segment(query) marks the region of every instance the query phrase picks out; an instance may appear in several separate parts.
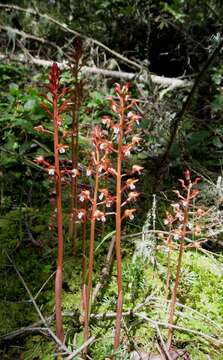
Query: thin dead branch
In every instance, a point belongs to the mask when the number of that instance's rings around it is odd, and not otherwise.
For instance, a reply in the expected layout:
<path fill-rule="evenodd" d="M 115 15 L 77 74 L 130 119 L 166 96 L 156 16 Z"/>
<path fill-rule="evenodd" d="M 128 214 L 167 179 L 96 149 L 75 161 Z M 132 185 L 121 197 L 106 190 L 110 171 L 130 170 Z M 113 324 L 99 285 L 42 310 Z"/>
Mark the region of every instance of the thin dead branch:
<path fill-rule="evenodd" d="M 165 164 L 168 157 L 172 148 L 174 142 L 177 135 L 178 130 L 183 120 L 184 116 L 190 107 L 191 104 L 194 97 L 194 95 L 200 85 L 210 66 L 214 61 L 219 54 L 222 49 L 223 45 L 223 41 L 222 39 L 211 55 L 207 60 L 203 66 L 201 70 L 197 76 L 193 85 L 187 97 L 185 102 L 183 104 L 181 109 L 176 115 L 173 121 L 170 132 L 170 138 L 165 151 L 161 159 L 160 163 L 157 167 L 158 171 L 162 170 L 163 165 Z"/>
<path fill-rule="evenodd" d="M 40 13 L 38 9 L 36 8 L 35 10 L 31 8 L 24 8 L 16 5 L 8 4 L 4 4 L 0 3 L 0 8 L 5 9 L 10 9 L 16 11 L 24 12 L 25 13 L 33 16 L 37 16 L 44 19 L 49 22 L 53 23 L 59 27 L 64 31 L 73 35 L 78 36 L 84 39 L 93 44 L 98 45 L 98 46 L 114 56 L 121 61 L 136 69 L 141 70 L 141 65 L 129 59 L 108 47 L 101 42 L 97 40 L 87 36 L 77 31 L 70 28 L 67 24 L 59 22 L 59 21 L 52 17 L 46 14 Z"/>
<path fill-rule="evenodd" d="M 86 342 L 85 342 L 76 350 L 70 354 L 67 358 L 64 359 L 68 360 L 71 360 L 75 358 L 78 354 L 84 350 L 90 345 L 92 344 L 97 340 L 95 336 L 90 337 Z"/>
<path fill-rule="evenodd" d="M 41 37 L 38 37 L 33 35 L 8 26 L 4 26 L 0 25 L 0 31 L 2 30 L 8 33 L 12 33 L 19 36 L 24 39 L 27 39 L 39 42 L 42 44 L 50 45 L 50 46 L 55 48 L 59 52 L 61 52 L 61 48 L 58 46 L 53 42 L 47 40 Z"/>
<path fill-rule="evenodd" d="M 56 343 L 59 347 L 59 348 L 69 354 L 71 354 L 70 350 L 66 347 L 54 333 L 49 326 L 46 319 L 45 319 L 40 310 L 28 286 L 22 276 L 17 267 L 7 252 L 6 251 L 6 255 L 10 263 L 11 263 L 15 270 L 20 280 L 28 294 L 37 313 L 42 323 L 45 327 L 48 333 L 51 337 Z"/>
<path fill-rule="evenodd" d="M 110 269 L 112 263 L 113 257 L 113 251 L 115 243 L 115 236 L 113 236 L 111 241 L 110 244 L 106 259 L 106 261 L 105 265 L 102 270 L 101 273 L 99 282 L 97 283 L 94 289 L 92 296 L 92 305 L 93 305 L 97 297 L 99 292 L 104 285 L 108 278 Z"/>
<path fill-rule="evenodd" d="M 158 325 L 158 326 L 166 328 L 171 328 L 185 332 L 187 332 L 193 334 L 209 341 L 218 345 L 223 345 L 223 339 L 217 339 L 212 336 L 209 335 L 199 331 L 184 327 L 160 321 L 156 321 L 150 318 L 143 313 L 134 313 L 135 316 L 140 318 L 150 323 L 154 326 Z"/>

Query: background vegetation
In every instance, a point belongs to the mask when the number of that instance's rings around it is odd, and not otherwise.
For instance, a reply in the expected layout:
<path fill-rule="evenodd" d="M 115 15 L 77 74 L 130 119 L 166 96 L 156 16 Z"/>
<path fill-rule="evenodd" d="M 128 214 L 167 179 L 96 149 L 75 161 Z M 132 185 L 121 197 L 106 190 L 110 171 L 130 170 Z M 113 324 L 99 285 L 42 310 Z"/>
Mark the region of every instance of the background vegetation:
<path fill-rule="evenodd" d="M 53 143 L 51 137 L 35 132 L 34 127 L 42 124 L 49 127 L 49 119 L 40 105 L 42 92 L 47 81 L 49 61 L 57 61 L 63 69 L 62 84 L 74 87 L 74 77 L 66 66 L 70 60 L 73 41 L 80 34 L 84 52 L 81 77 L 84 81 L 84 97 L 80 112 L 79 157 L 80 168 L 86 167 L 91 145 L 91 131 L 109 109 L 107 97 L 113 93 L 113 85 L 117 80 L 124 83 L 131 74 L 133 96 L 139 99 L 137 110 L 142 117 L 139 130 L 142 141 L 131 161 L 144 166 L 144 173 L 139 178 L 140 199 L 137 206 L 137 215 L 132 223 L 128 222 L 123 232 L 122 250 L 123 258 L 124 312 L 151 298 L 143 310 L 144 315 L 158 323 L 162 338 L 166 337 L 167 310 L 169 297 L 165 291 L 167 252 L 157 231 L 168 231 L 163 221 L 176 198 L 171 189 L 179 188 L 178 180 L 187 167 L 193 175 L 202 177 L 197 203 L 205 209 L 206 214 L 202 221 L 202 236 L 207 240 L 201 249 L 189 249 L 185 254 L 178 300 L 176 325 L 182 327 L 174 333 L 174 346 L 188 351 L 193 360 L 223 359 L 222 340 L 223 315 L 222 244 L 222 155 L 223 151 L 222 30 L 223 6 L 221 0 L 173 0 L 167 1 L 109 0 L 69 1 L 58 0 L 32 1 L 21 0 L 0 4 L 0 183 L 1 208 L 0 215 L 0 323 L 0 357 L 4 359 L 53 359 L 56 348 L 54 343 L 38 329 L 41 325 L 32 303 L 7 255 L 13 260 L 46 318 L 54 313 L 54 275 L 56 267 L 57 239 L 54 207 L 55 199 L 52 181 L 34 160 L 39 155 L 53 157 Z M 81 241 L 77 241 L 77 252 L 74 257 L 68 234 L 69 195 L 66 189 L 63 196 L 64 222 L 64 252 L 63 307 L 66 338 L 69 349 L 78 348 L 83 343 L 83 328 L 79 321 L 81 270 Z M 124 320 L 120 354 L 115 358 L 128 359 L 131 351 L 140 349 L 146 352 L 156 352 L 160 339 L 156 328 L 152 322 L 126 316 Z M 112 320 L 99 320 L 91 321 L 91 332 L 100 338 L 89 349 L 89 356 L 96 360 L 112 357 Z M 99 314 L 115 310 L 116 298 L 116 267 L 111 265 L 110 274 L 94 305 L 93 312 Z M 99 281 L 114 228 L 111 220 L 104 230 L 97 227 L 95 276 L 93 286 Z M 174 251 L 171 263 L 171 286 L 173 282 L 177 255 Z M 68 110 L 64 116 L 65 130 L 71 126 L 72 115 Z M 180 85 L 176 85 L 176 80 L 181 80 Z"/>

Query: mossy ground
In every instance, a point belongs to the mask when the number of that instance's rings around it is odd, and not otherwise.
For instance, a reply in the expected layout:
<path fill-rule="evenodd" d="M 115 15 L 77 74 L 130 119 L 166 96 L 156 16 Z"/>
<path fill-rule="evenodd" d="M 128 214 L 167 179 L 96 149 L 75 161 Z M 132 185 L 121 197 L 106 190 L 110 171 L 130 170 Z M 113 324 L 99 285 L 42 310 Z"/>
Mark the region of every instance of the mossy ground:
<path fill-rule="evenodd" d="M 193 360 L 205 360 L 209 357 L 213 360 L 223 360 L 223 347 L 201 335 L 201 333 L 220 340 L 223 326 L 223 264 L 221 256 L 206 254 L 196 251 L 187 251 L 184 257 L 180 288 L 178 294 L 178 301 L 187 307 L 177 307 L 176 325 L 197 331 L 200 335 L 194 334 L 186 330 L 175 330 L 174 335 L 174 345 L 179 348 L 186 348 L 190 354 Z M 166 324 L 168 305 L 165 286 L 166 266 L 166 253 L 160 249 L 156 256 L 156 267 L 140 258 L 133 258 L 133 247 L 127 244 L 128 255 L 124 257 L 123 274 L 123 281 L 125 294 L 124 311 L 128 311 L 144 301 L 147 295 L 153 295 L 153 300 L 139 310 L 149 318 Z M 30 324 L 39 320 L 34 309 L 16 275 L 13 268 L 9 269 L 9 265 L 2 254 L 1 305 L 0 309 L 1 327 L 1 335 Z M 20 356 L 25 360 L 37 359 L 42 360 L 49 360 L 54 358 L 53 353 L 56 346 L 45 337 L 38 334 L 26 334 L 24 336 L 2 343 L 1 358 L 6 359 L 16 359 Z M 115 357 L 122 359 L 128 359 L 127 353 L 135 346 L 149 352 L 155 350 L 155 343 L 157 336 L 156 330 L 152 324 L 137 317 L 124 317 L 122 337 L 122 351 Z M 33 254 L 33 249 L 22 249 L 15 257 L 18 266 L 34 295 L 52 273 L 51 258 L 51 252 L 46 252 Z M 78 312 L 80 308 L 80 261 L 68 256 L 65 260 L 65 269 L 63 299 L 63 311 Z M 91 321 L 91 334 L 100 334 L 99 339 L 90 349 L 92 359 L 102 360 L 112 354 L 112 331 L 114 320 L 104 320 Z M 110 279 L 103 291 L 98 296 L 93 312 L 102 313 L 115 310 L 116 298 L 116 287 L 115 262 Z M 78 317 L 64 317 L 65 332 L 68 344 L 82 345 L 83 337 L 83 330 L 78 321 Z M 52 314 L 54 306 L 53 295 L 53 288 L 54 282 L 52 277 L 37 299 L 38 304 L 44 314 Z M 96 259 L 96 269 L 101 269 L 103 262 L 103 249 Z M 171 264 L 173 281 L 176 254 L 173 254 Z M 162 336 L 165 340 L 167 332 L 166 327 L 159 326 Z M 39 281 L 38 290 L 36 284 L 37 277 Z M 43 267 L 43 257 L 45 263 Z"/>

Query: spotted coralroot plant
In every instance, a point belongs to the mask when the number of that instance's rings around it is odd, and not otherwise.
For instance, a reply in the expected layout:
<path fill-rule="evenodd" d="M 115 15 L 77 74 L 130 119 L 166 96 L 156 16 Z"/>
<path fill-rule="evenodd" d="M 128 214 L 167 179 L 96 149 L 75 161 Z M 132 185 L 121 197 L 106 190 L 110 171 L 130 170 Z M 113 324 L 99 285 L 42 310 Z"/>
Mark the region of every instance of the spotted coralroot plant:
<path fill-rule="evenodd" d="M 54 63 L 51 68 L 49 76 L 49 83 L 47 87 L 50 94 L 43 95 L 46 101 L 40 105 L 49 115 L 53 123 L 52 130 L 45 128 L 41 125 L 35 127 L 35 130 L 41 133 L 52 134 L 53 132 L 54 152 L 54 163 L 52 164 L 46 160 L 43 156 L 39 156 L 34 160 L 42 166 L 49 176 L 53 178 L 54 180 L 56 195 L 56 207 L 57 225 L 58 247 L 57 266 L 55 282 L 55 305 L 56 327 L 56 335 L 62 342 L 64 339 L 64 335 L 62 321 L 61 301 L 62 287 L 62 276 L 63 254 L 63 231 L 62 208 L 61 174 L 67 174 L 69 177 L 72 173 L 72 170 L 61 170 L 60 161 L 60 154 L 63 154 L 68 146 L 62 142 L 63 137 L 60 133 L 62 122 L 61 114 L 63 113 L 68 106 L 68 100 L 62 100 L 65 94 L 67 94 L 69 90 L 65 87 L 60 91 L 60 74 L 59 69 L 56 63 Z"/>
<path fill-rule="evenodd" d="M 197 248 L 199 249 L 206 240 L 201 238 L 201 226 L 199 223 L 205 212 L 200 208 L 195 208 L 194 201 L 200 191 L 197 187 L 197 184 L 200 178 L 191 179 L 191 175 L 189 169 L 184 172 L 185 179 L 179 179 L 182 187 L 182 191 L 174 190 L 178 198 L 178 202 L 171 205 L 173 209 L 172 213 L 168 212 L 164 222 L 169 228 L 168 236 L 165 238 L 165 242 L 168 248 L 168 256 L 167 279 L 167 286 L 169 289 L 170 277 L 171 273 L 170 268 L 170 260 L 172 250 L 178 250 L 178 257 L 176 267 L 176 271 L 169 309 L 169 317 L 168 324 L 173 325 L 176 306 L 177 294 L 178 288 L 179 286 L 183 255 L 186 248 Z M 170 349 L 172 342 L 173 332 L 173 328 L 171 325 L 168 330 L 167 343 L 167 348 Z M 173 241 L 178 239 L 178 242 Z"/>
<path fill-rule="evenodd" d="M 141 139 L 138 136 L 134 135 L 135 127 L 139 122 L 141 117 L 134 112 L 133 110 L 137 100 L 131 98 L 129 91 L 129 84 L 122 86 L 122 88 L 118 83 L 115 88 L 115 94 L 117 99 L 110 98 L 110 102 L 111 110 L 113 111 L 115 120 L 108 116 L 104 117 L 102 120 L 106 127 L 113 132 L 112 139 L 112 146 L 111 150 L 114 154 L 116 158 L 116 168 L 108 168 L 108 172 L 116 179 L 116 191 L 115 195 L 116 211 L 115 215 L 116 219 L 116 249 L 117 271 L 117 282 L 118 294 L 116 314 L 115 334 L 114 339 L 114 350 L 118 349 L 120 341 L 121 321 L 122 317 L 123 297 L 122 274 L 121 236 L 122 222 L 125 219 L 133 220 L 136 209 L 131 207 L 123 209 L 126 206 L 128 206 L 138 198 L 139 194 L 135 189 L 135 185 L 138 180 L 133 178 L 134 174 L 140 175 L 143 169 L 144 168 L 138 165 L 133 165 L 131 170 L 124 170 L 124 163 L 127 164 L 131 155 L 131 151 L 137 147 Z M 123 179 L 124 175 L 130 176 L 125 182 Z M 104 146 L 109 147 L 109 143 L 105 143 Z"/>
<path fill-rule="evenodd" d="M 81 40 L 78 36 L 74 41 L 73 48 L 71 55 L 71 70 L 73 77 L 74 83 L 74 87 L 72 91 L 72 98 L 71 96 L 72 104 L 72 122 L 71 141 L 72 163 L 72 168 L 77 170 L 78 166 L 79 144 L 79 115 L 83 97 L 83 87 L 84 83 L 82 79 L 79 79 L 82 66 L 82 62 L 83 52 Z M 77 231 L 76 222 L 74 221 L 75 217 L 74 211 L 77 209 L 77 194 L 78 196 L 77 187 L 77 176 L 73 176 L 71 183 L 71 213 L 69 225 L 69 238 L 71 239 L 72 245 L 73 254 L 75 255 L 76 251 L 76 243 Z"/>
<path fill-rule="evenodd" d="M 83 284 L 84 288 L 82 292 L 83 296 L 84 320 L 84 337 L 87 341 L 89 334 L 88 324 L 91 306 L 90 299 L 91 301 L 92 283 L 93 268 L 94 258 L 94 253 L 95 231 L 96 221 L 105 222 L 107 214 L 100 210 L 105 201 L 102 201 L 102 198 L 99 194 L 99 186 L 101 179 L 105 174 L 107 170 L 106 151 L 104 152 L 101 148 L 102 136 L 102 132 L 99 126 L 96 126 L 93 132 L 92 137 L 93 150 L 90 163 L 86 170 L 86 175 L 94 179 L 94 189 L 92 194 L 90 190 L 86 189 L 81 191 L 79 198 L 80 203 L 85 204 L 85 207 L 81 208 L 78 212 L 77 216 L 79 220 L 85 221 L 89 219 L 91 223 L 90 228 L 90 240 L 89 249 L 88 268 L 88 272 L 87 285 Z M 101 194 L 103 193 L 101 190 Z M 113 200 L 111 197 L 111 201 Z"/>
<path fill-rule="evenodd" d="M 85 341 L 87 341 L 89 334 L 88 324 L 91 304 L 90 304 L 92 288 L 92 279 L 94 255 L 95 227 L 97 222 L 104 224 L 108 216 L 115 215 L 116 223 L 116 247 L 117 269 L 118 303 L 117 301 L 117 315 L 115 329 L 114 349 L 117 350 L 120 340 L 120 335 L 123 299 L 122 282 L 121 232 L 122 222 L 126 219 L 133 220 L 136 209 L 131 207 L 132 202 L 135 202 L 140 195 L 135 189 L 138 179 L 134 179 L 134 174 L 140 175 L 144 167 L 134 164 L 130 170 L 124 169 L 124 164 L 127 165 L 132 150 L 136 149 L 141 139 L 137 136 L 132 134 L 141 117 L 133 112 L 136 101 L 131 98 L 129 94 L 129 85 L 120 86 L 116 84 L 115 91 L 115 97 L 109 97 L 111 110 L 114 115 L 103 115 L 101 126 L 96 126 L 93 132 L 92 138 L 93 150 L 90 162 L 86 169 L 86 175 L 95 180 L 93 193 L 89 188 L 83 189 L 79 195 L 80 208 L 77 212 L 77 220 L 84 222 L 87 220 L 91 220 L 90 231 L 90 244 L 88 264 L 88 274 L 87 283 L 83 292 L 84 314 L 84 318 L 85 328 L 84 333 Z"/>
<path fill-rule="evenodd" d="M 92 280 L 93 273 L 94 255 L 95 232 L 96 222 L 103 224 L 105 223 L 107 216 L 114 214 L 111 210 L 112 205 L 116 198 L 110 194 L 108 188 L 100 188 L 100 185 L 107 184 L 106 178 L 111 170 L 110 164 L 109 155 L 113 149 L 111 142 L 107 140 L 103 131 L 100 126 L 96 126 L 92 135 L 92 141 L 93 149 L 90 162 L 86 169 L 86 176 L 90 178 L 91 182 L 94 181 L 94 187 L 87 187 L 80 192 L 79 197 L 79 204 L 80 206 L 77 212 L 77 221 L 82 222 L 83 226 L 83 230 L 87 228 L 85 227 L 86 221 L 90 221 L 90 238 L 88 262 L 88 270 L 86 267 L 86 233 L 84 234 L 82 248 L 83 257 L 82 262 L 82 308 L 84 311 L 84 337 L 87 342 L 89 335 L 89 319 L 91 308 Z M 85 347 L 85 352 L 88 350 Z M 86 270 L 87 270 L 87 278 L 86 275 Z"/>

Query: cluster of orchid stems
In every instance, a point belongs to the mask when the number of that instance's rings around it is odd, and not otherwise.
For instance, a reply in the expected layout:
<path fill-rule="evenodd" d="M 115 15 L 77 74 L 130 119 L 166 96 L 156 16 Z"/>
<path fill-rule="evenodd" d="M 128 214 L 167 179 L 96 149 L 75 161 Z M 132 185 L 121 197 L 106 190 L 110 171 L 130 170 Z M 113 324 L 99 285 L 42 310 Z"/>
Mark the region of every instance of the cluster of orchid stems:
<path fill-rule="evenodd" d="M 133 135 L 135 128 L 139 123 L 141 117 L 133 111 L 137 101 L 131 98 L 129 91 L 129 84 L 122 86 L 115 84 L 115 97 L 109 97 L 112 115 L 103 115 L 101 126 L 95 126 L 92 135 L 92 142 L 93 148 L 89 164 L 86 168 L 86 176 L 90 178 L 89 186 L 85 186 L 78 194 L 77 185 L 77 179 L 80 174 L 78 167 L 78 150 L 79 112 L 81 104 L 83 85 L 82 81 L 78 82 L 82 52 L 81 43 L 77 42 L 74 53 L 74 63 L 72 68 L 76 86 L 71 98 L 63 99 L 65 95 L 71 92 L 67 87 L 60 89 L 60 73 L 57 64 L 53 64 L 49 75 L 48 94 L 43 95 L 46 101 L 40 105 L 51 118 L 53 126 L 47 128 L 39 125 L 34 128 L 37 132 L 53 136 L 54 148 L 54 163 L 49 162 L 43 155 L 37 156 L 35 160 L 54 181 L 56 196 L 56 207 L 58 246 L 57 267 L 55 281 L 55 300 L 56 334 L 60 341 L 64 340 L 61 305 L 62 287 L 63 243 L 62 192 L 62 182 L 71 184 L 71 212 L 69 230 L 69 235 L 73 242 L 73 252 L 76 252 L 76 223 L 80 222 L 82 226 L 82 307 L 84 315 L 84 338 L 86 342 L 89 337 L 89 319 L 91 311 L 92 281 L 93 274 L 96 222 L 100 222 L 103 226 L 108 216 L 114 216 L 116 227 L 117 292 L 117 303 L 114 342 L 114 351 L 119 348 L 120 340 L 123 300 L 122 271 L 121 238 L 122 222 L 126 220 L 133 220 L 136 208 L 131 206 L 141 194 L 135 190 L 138 179 L 134 177 L 135 173 L 139 176 L 144 168 L 138 165 L 132 165 L 131 170 L 126 166 L 133 151 L 137 148 L 141 140 L 137 135 Z M 186 248 L 200 248 L 204 240 L 200 240 L 201 228 L 198 220 L 206 213 L 199 207 L 196 211 L 193 203 L 200 190 L 196 187 L 200 177 L 192 181 L 190 171 L 186 170 L 184 180 L 180 179 L 183 195 L 179 190 L 174 190 L 180 201 L 172 205 L 173 212 L 168 212 L 164 224 L 169 227 L 168 235 L 164 240 L 168 248 L 168 258 L 166 286 L 169 290 L 171 273 L 170 262 L 172 250 L 179 250 L 169 310 L 169 325 L 167 340 L 167 348 L 171 349 L 173 334 L 173 326 L 183 255 Z M 73 119 L 71 131 L 64 131 L 62 125 L 62 114 L 68 107 L 73 100 Z M 66 166 L 67 160 L 62 156 L 70 146 L 66 143 L 67 137 L 71 137 L 71 168 Z M 87 239 L 86 221 L 90 221 L 90 235 L 88 261 L 88 268 L 86 259 Z M 188 243 L 187 238 L 193 239 Z"/>
<path fill-rule="evenodd" d="M 129 96 L 129 85 L 120 86 L 118 83 L 115 87 L 115 101 L 112 96 L 109 98 L 112 115 L 103 115 L 101 126 L 97 125 L 94 130 L 92 136 L 93 149 L 90 162 L 86 169 L 86 176 L 94 180 L 93 192 L 88 188 L 82 190 L 79 195 L 79 202 L 80 206 L 77 212 L 77 221 L 84 223 L 88 220 L 91 222 L 90 229 L 90 237 L 87 278 L 83 276 L 82 299 L 82 304 L 84 312 L 84 337 L 86 342 L 89 337 L 89 319 L 91 308 L 92 280 L 94 257 L 95 227 L 97 222 L 105 223 L 108 216 L 115 216 L 116 222 L 116 248 L 117 270 L 117 282 L 118 294 L 114 343 L 114 349 L 117 350 L 120 342 L 120 335 L 122 312 L 123 299 L 122 280 L 121 234 L 121 227 L 122 221 L 126 219 L 133 220 L 136 209 L 129 206 L 137 200 L 139 193 L 134 189 L 138 179 L 133 178 L 134 174 L 141 174 L 143 168 L 138 165 L 133 165 L 131 169 L 124 171 L 124 161 L 128 162 L 132 150 L 136 149 L 141 139 L 132 134 L 141 117 L 133 112 L 136 101 Z M 86 244 L 84 244 L 83 255 L 85 264 L 85 254 Z"/>
<path fill-rule="evenodd" d="M 206 212 L 200 208 L 195 209 L 194 200 L 201 191 L 197 188 L 197 184 L 200 179 L 199 176 L 192 181 L 189 169 L 184 172 L 185 179 L 179 179 L 182 187 L 182 193 L 178 190 L 173 190 L 179 199 L 177 203 L 172 204 L 172 213 L 168 212 L 163 223 L 169 227 L 168 235 L 164 241 L 168 248 L 168 259 L 166 285 L 169 291 L 171 272 L 170 264 L 171 254 L 173 250 L 178 250 L 178 257 L 176 267 L 176 272 L 170 302 L 168 323 L 171 325 L 168 330 L 167 341 L 167 347 L 169 350 L 172 344 L 173 332 L 173 325 L 175 313 L 178 287 L 179 286 L 182 263 L 183 255 L 186 248 L 195 248 L 199 249 L 206 240 L 200 240 L 201 230 L 201 226 L 199 223 L 201 218 Z M 185 241 L 189 239 L 189 243 Z M 177 242 L 173 240 L 179 240 Z"/>
<path fill-rule="evenodd" d="M 89 337 L 89 320 L 91 309 L 92 281 L 93 274 L 96 222 L 100 222 L 103 226 L 108 216 L 115 216 L 116 230 L 117 289 L 118 294 L 114 340 L 114 350 L 119 349 L 123 301 L 122 272 L 121 237 L 122 224 L 123 220 L 133 220 L 136 208 L 131 206 L 141 194 L 135 190 L 138 179 L 134 177 L 135 173 L 139 176 L 144 168 L 138 165 L 132 165 L 131 170 L 126 166 L 132 151 L 136 149 L 142 139 L 136 135 L 132 134 L 141 117 L 133 111 L 137 100 L 131 98 L 129 91 L 129 84 L 122 86 L 115 84 L 115 97 L 109 97 L 112 115 L 103 115 L 101 126 L 97 125 L 94 129 L 92 136 L 92 142 L 93 148 L 89 164 L 86 168 L 86 176 L 90 178 L 90 184 L 78 193 L 77 186 L 77 179 L 80 174 L 78 167 L 78 144 L 79 112 L 81 104 L 83 83 L 78 81 L 78 75 L 81 67 L 80 62 L 82 54 L 81 45 L 78 41 L 74 53 L 74 64 L 72 68 L 76 84 L 73 96 L 64 100 L 65 95 L 71 92 L 67 87 L 60 89 L 60 73 L 57 64 L 53 64 L 49 75 L 48 94 L 43 95 L 46 101 L 40 105 L 45 110 L 52 120 L 52 125 L 48 128 L 39 125 L 34 128 L 37 132 L 53 136 L 54 148 L 54 163 L 49 162 L 43 155 L 37 156 L 35 160 L 54 181 L 56 196 L 56 209 L 58 246 L 57 267 L 55 281 L 55 300 L 56 334 L 60 341 L 64 340 L 61 299 L 62 293 L 63 239 L 62 194 L 62 182 L 71 184 L 71 198 L 72 214 L 69 228 L 70 232 L 70 237 L 73 241 L 73 251 L 76 251 L 76 223 L 82 223 L 82 307 L 84 315 L 84 338 L 86 342 Z M 169 309 L 169 325 L 167 340 L 167 349 L 171 348 L 173 333 L 173 326 L 183 255 L 186 248 L 200 248 L 204 240 L 200 240 L 201 228 L 198 220 L 206 213 L 200 208 L 194 210 L 194 201 L 200 190 L 196 187 L 200 177 L 192 181 L 190 171 L 185 170 L 185 180 L 179 179 L 185 195 L 174 189 L 179 201 L 172 205 L 172 213 L 168 212 L 164 222 L 169 228 L 168 236 L 164 240 L 168 248 L 168 258 L 166 286 L 169 290 L 171 273 L 170 262 L 172 250 L 178 250 L 179 254 L 177 260 L 176 271 Z M 62 114 L 68 107 L 73 99 L 73 119 L 71 132 L 63 130 L 62 123 Z M 71 136 L 71 168 L 66 166 L 67 160 L 62 156 L 70 146 L 66 143 L 66 139 Z M 86 222 L 90 220 L 90 234 L 88 264 L 88 269 L 86 264 L 87 234 Z M 193 239 L 188 243 L 187 238 Z M 179 239 L 178 243 L 174 240 Z"/>
<path fill-rule="evenodd" d="M 53 136 L 54 148 L 54 159 L 53 163 L 40 154 L 35 160 L 54 181 L 56 196 L 57 233 L 58 241 L 58 247 L 57 266 L 55 282 L 55 299 L 56 335 L 62 342 L 64 338 L 61 304 L 62 288 L 63 244 L 62 190 L 62 183 L 71 185 L 72 222 L 69 227 L 71 237 L 73 241 L 73 248 L 75 252 L 76 223 L 81 222 L 82 226 L 82 306 L 84 314 L 84 337 L 87 341 L 89 337 L 89 318 L 91 309 L 92 282 L 94 259 L 94 249 L 96 226 L 96 222 L 104 224 L 108 216 L 115 216 L 116 222 L 116 248 L 117 270 L 117 282 L 118 294 L 114 342 L 114 350 L 119 349 L 123 301 L 122 278 L 121 233 L 122 222 L 126 219 L 133 220 L 136 209 L 131 205 L 139 198 L 139 193 L 134 189 L 138 179 L 134 179 L 134 174 L 140 175 L 143 169 L 140 165 L 132 165 L 131 169 L 124 170 L 124 163 L 128 161 L 132 151 L 136 149 L 141 139 L 137 136 L 132 134 L 141 117 L 134 112 L 134 107 L 137 101 L 131 98 L 129 91 L 129 83 L 121 87 L 118 83 L 115 87 L 115 97 L 109 97 L 112 115 L 103 115 L 101 126 L 97 125 L 94 129 L 92 136 L 92 142 L 93 148 L 89 164 L 86 168 L 86 176 L 90 178 L 89 186 L 85 186 L 78 194 L 77 185 L 77 179 L 80 174 L 78 167 L 78 142 L 79 112 L 81 104 L 83 83 L 78 81 L 82 52 L 81 45 L 78 41 L 74 53 L 74 63 L 72 69 L 76 84 L 75 91 L 71 91 L 66 87 L 60 88 L 60 72 L 56 62 L 52 65 L 49 76 L 48 93 L 43 95 L 45 99 L 41 106 L 51 118 L 53 124 L 45 127 L 41 125 L 36 126 L 35 130 L 42 134 Z M 62 114 L 73 102 L 73 119 L 71 131 L 63 129 Z M 90 221 L 90 235 L 88 261 L 88 268 L 86 255 L 87 243 L 87 221 Z M 66 138 L 71 138 L 71 162 L 63 156 L 70 147 Z M 69 97 L 64 98 L 69 92 Z"/>
<path fill-rule="evenodd" d="M 54 179 L 56 198 L 56 210 L 57 222 L 58 244 L 57 267 L 55 281 L 55 306 L 56 328 L 56 335 L 62 342 L 64 339 L 64 335 L 62 321 L 61 301 L 62 291 L 62 277 L 63 255 L 63 230 L 62 207 L 62 188 L 61 183 L 67 179 L 69 182 L 73 175 L 73 169 L 66 169 L 62 164 L 63 161 L 60 160 L 60 156 L 64 154 L 69 146 L 63 142 L 66 137 L 61 127 L 62 123 L 62 113 L 68 108 L 70 99 L 63 99 L 65 95 L 70 91 L 66 86 L 60 91 L 60 74 L 59 69 L 56 63 L 53 63 L 49 76 L 49 83 L 47 87 L 49 94 L 42 95 L 46 101 L 46 102 L 41 103 L 41 107 L 45 110 L 50 117 L 53 123 L 52 130 L 50 130 L 40 125 L 34 128 L 37 132 L 53 135 L 54 149 L 54 160 L 53 165 L 49 162 L 41 155 L 36 157 L 35 161 L 48 173 L 48 175 Z"/>

